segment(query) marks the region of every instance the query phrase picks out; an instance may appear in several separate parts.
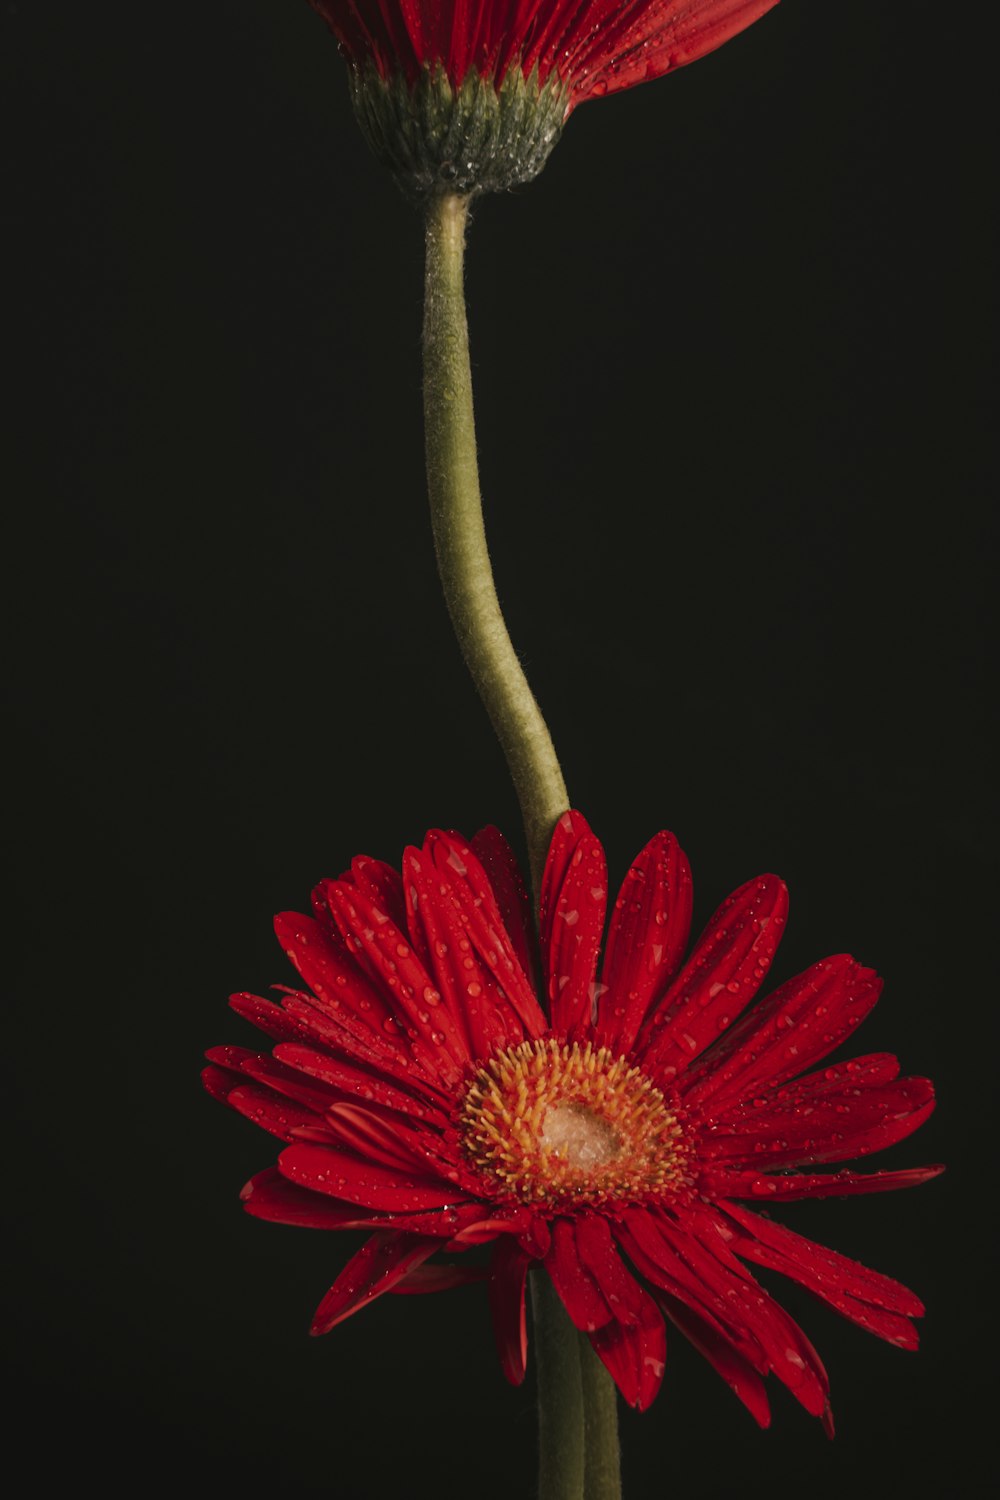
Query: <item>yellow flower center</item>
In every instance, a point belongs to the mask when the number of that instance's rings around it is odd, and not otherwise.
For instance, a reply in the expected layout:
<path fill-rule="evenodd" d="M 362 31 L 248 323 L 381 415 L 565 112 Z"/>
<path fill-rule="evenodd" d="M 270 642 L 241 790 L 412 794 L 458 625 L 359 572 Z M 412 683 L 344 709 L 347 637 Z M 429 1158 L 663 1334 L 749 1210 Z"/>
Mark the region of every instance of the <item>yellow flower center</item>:
<path fill-rule="evenodd" d="M 616 1201 L 627 1203 L 686 1186 L 690 1179 L 686 1166 L 687 1151 L 681 1126 L 659 1090 L 636 1068 L 606 1049 L 549 1039 L 526 1042 L 498 1053 L 476 1073 L 460 1108 L 459 1123 L 469 1157 L 501 1187 L 522 1201 L 568 1206 Z"/>

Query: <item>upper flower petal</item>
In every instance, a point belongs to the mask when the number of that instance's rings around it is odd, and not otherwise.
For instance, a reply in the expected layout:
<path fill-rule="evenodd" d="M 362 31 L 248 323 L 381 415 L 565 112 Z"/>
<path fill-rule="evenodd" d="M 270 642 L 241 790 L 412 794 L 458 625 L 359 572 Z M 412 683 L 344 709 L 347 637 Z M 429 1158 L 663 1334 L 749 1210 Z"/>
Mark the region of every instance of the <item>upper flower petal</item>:
<path fill-rule="evenodd" d="M 552 1028 L 574 1038 L 597 1017 L 596 967 L 603 929 L 607 898 L 607 867 L 603 848 L 580 813 L 570 810 L 560 817 L 554 829 L 543 876 L 540 905 L 540 925 L 543 965 L 546 976 Z"/>
<path fill-rule="evenodd" d="M 934 1107 L 933 1087 L 928 1079 L 910 1078 L 893 1082 L 866 1082 L 862 1074 L 843 1083 L 839 1073 L 831 1081 L 818 1074 L 770 1097 L 762 1096 L 751 1103 L 731 1109 L 724 1118 L 712 1121 L 701 1133 L 698 1156 L 703 1163 L 754 1166 L 759 1170 L 846 1160 L 888 1147 L 912 1133 L 927 1119 Z"/>
<path fill-rule="evenodd" d="M 654 836 L 637 857 L 625 878 L 614 905 L 602 973 L 595 1041 L 618 1055 L 629 1052 L 648 1010 L 662 995 L 677 971 L 688 940 L 691 920 L 692 886 L 688 862 L 673 834 L 663 831 Z"/>
<path fill-rule="evenodd" d="M 752 998 L 763 981 L 781 937 L 788 908 L 787 888 L 777 876 L 764 875 L 743 885 L 719 907 L 696 944 L 690 958 L 640 1032 L 635 1051 L 644 1068 L 661 1081 L 677 1077 L 713 1042 Z"/>
<path fill-rule="evenodd" d="M 883 984 L 875 972 L 843 953 L 819 962 L 782 985 L 726 1034 L 689 1072 L 682 1087 L 686 1106 L 709 1106 L 715 1113 L 726 1101 L 748 1097 L 763 1084 L 775 1085 L 798 1074 L 841 1044 L 857 1027 L 876 1003 Z"/>
<path fill-rule="evenodd" d="M 477 832 L 472 841 L 472 848 L 483 868 L 491 885 L 499 912 L 515 953 L 534 995 L 539 987 L 537 948 L 531 907 L 523 877 L 510 845 L 496 827 L 489 825 Z"/>

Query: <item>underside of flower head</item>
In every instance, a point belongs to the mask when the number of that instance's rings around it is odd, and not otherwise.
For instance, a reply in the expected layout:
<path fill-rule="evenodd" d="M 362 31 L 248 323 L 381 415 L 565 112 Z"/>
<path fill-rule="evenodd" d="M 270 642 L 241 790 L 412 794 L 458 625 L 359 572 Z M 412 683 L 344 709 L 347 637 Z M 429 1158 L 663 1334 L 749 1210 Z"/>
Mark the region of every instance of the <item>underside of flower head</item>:
<path fill-rule="evenodd" d="M 375 154 L 388 166 L 408 196 L 418 201 L 439 193 L 497 191 L 532 179 L 541 169 L 571 111 L 581 103 L 655 79 L 714 50 L 765 14 L 778 0 L 471 0 L 445 0 L 435 5 L 409 4 L 402 0 L 310 0 L 337 37 L 349 66 L 352 97 L 359 122 Z"/>
<path fill-rule="evenodd" d="M 320 1303 L 312 1331 L 322 1334 L 382 1293 L 439 1291 L 483 1278 L 459 1253 L 481 1243 L 493 1245 L 488 1288 L 502 1366 L 515 1383 L 525 1374 L 525 1280 L 531 1266 L 550 1277 L 571 1319 L 588 1337 L 629 1403 L 645 1408 L 664 1375 L 666 1322 L 676 1326 L 717 1369 L 762 1426 L 769 1420 L 763 1377 L 773 1373 L 809 1411 L 830 1424 L 827 1375 L 805 1334 L 758 1283 L 750 1267 L 782 1272 L 879 1338 L 913 1349 L 921 1303 L 908 1289 L 765 1218 L 740 1202 L 867 1194 L 925 1182 L 939 1167 L 859 1173 L 838 1165 L 903 1140 L 931 1114 L 934 1092 L 925 1078 L 900 1078 L 896 1057 L 878 1052 L 830 1065 L 825 1059 L 862 1023 L 881 991 L 877 975 L 845 954 L 825 959 L 750 1005 L 770 969 L 788 912 L 786 887 L 772 875 L 749 881 L 721 905 L 685 960 L 692 909 L 687 861 L 670 833 L 656 834 L 626 874 L 604 937 L 608 882 L 604 850 L 579 813 L 567 813 L 556 826 L 542 884 L 539 942 L 516 863 L 495 828 L 470 841 L 438 830 L 404 855 L 401 871 L 366 857 L 315 890 L 312 916 L 283 914 L 275 927 L 304 987 L 280 990 L 280 1004 L 241 993 L 232 1006 L 276 1041 L 270 1055 L 237 1047 L 213 1048 L 205 1086 L 285 1143 L 276 1166 L 257 1175 L 243 1190 L 246 1210 L 263 1219 L 315 1228 L 366 1228 L 374 1232 Z"/>

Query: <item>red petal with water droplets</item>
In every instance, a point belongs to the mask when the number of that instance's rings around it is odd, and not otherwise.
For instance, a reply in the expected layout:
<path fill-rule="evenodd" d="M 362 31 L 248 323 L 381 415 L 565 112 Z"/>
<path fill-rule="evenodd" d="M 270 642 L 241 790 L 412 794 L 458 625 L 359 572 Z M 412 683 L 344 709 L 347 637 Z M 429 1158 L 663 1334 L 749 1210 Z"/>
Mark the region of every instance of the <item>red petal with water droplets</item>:
<path fill-rule="evenodd" d="M 596 965 L 603 931 L 607 899 L 607 867 L 603 848 L 581 814 L 574 811 L 563 814 L 554 830 L 542 882 L 540 922 L 542 954 L 552 1028 L 578 1040 L 588 1035 L 597 1011 Z"/>
<path fill-rule="evenodd" d="M 706 1283 L 731 1302 L 734 1310 L 762 1347 L 772 1370 L 810 1414 L 821 1417 L 828 1403 L 829 1383 L 822 1362 L 804 1333 L 779 1304 L 775 1302 L 731 1252 L 714 1224 L 699 1223 L 698 1229 L 692 1233 L 663 1214 L 657 1214 L 659 1231 Z"/>
<path fill-rule="evenodd" d="M 459 903 L 460 914 L 476 953 L 492 978 L 491 996 L 504 1019 L 506 1045 L 514 1045 L 525 1036 L 539 1037 L 547 1028 L 547 1021 L 507 932 L 488 877 L 469 845 L 452 834 L 432 830 L 425 841 L 425 853 L 430 855 L 439 876 L 448 885 L 453 899 Z"/>
<path fill-rule="evenodd" d="M 575 1241 L 573 1220 L 557 1219 L 551 1225 L 552 1243 L 543 1263 L 574 1325 L 582 1331 L 591 1333 L 608 1322 L 613 1315 L 600 1291 L 595 1279 L 582 1262 Z"/>
<path fill-rule="evenodd" d="M 299 1227 L 333 1230 L 347 1228 L 369 1227 L 369 1217 L 355 1207 L 335 1203 L 316 1193 L 296 1185 L 281 1176 L 277 1168 L 272 1167 L 256 1175 L 244 1186 L 241 1195 L 245 1211 L 252 1216 L 268 1221 Z"/>
<path fill-rule="evenodd" d="M 692 888 L 689 865 L 673 834 L 665 831 L 658 833 L 639 854 L 627 874 L 614 905 L 602 973 L 595 1041 L 619 1055 L 629 1052 L 650 1007 L 658 1001 L 674 977 L 688 941 L 691 920 Z"/>
<path fill-rule="evenodd" d="M 723 1378 L 747 1409 L 761 1428 L 768 1428 L 771 1420 L 769 1404 L 763 1380 L 746 1358 L 717 1329 L 677 1298 L 662 1290 L 658 1295 L 663 1310 L 681 1332 Z"/>
<path fill-rule="evenodd" d="M 462 1158 L 455 1147 L 448 1144 L 438 1132 L 422 1128 L 410 1129 L 391 1114 L 382 1115 L 375 1106 L 362 1107 L 353 1103 L 339 1102 L 326 1111 L 325 1121 L 343 1144 L 356 1151 L 366 1160 L 373 1160 L 403 1172 L 439 1177 L 461 1191 L 463 1197 L 476 1191 L 478 1181 L 466 1169 Z"/>
<path fill-rule="evenodd" d="M 681 1074 L 709 1046 L 749 1002 L 764 979 L 783 932 L 788 902 L 786 886 L 774 875 L 765 875 L 747 883 L 727 899 L 713 916 L 684 967 L 640 1032 L 635 1052 L 643 1067 L 659 1080 L 669 1081 Z"/>
<path fill-rule="evenodd" d="M 317 1308 L 310 1331 L 315 1336 L 323 1335 L 369 1302 L 388 1291 L 439 1247 L 438 1240 L 402 1234 L 379 1232 L 372 1236 L 346 1266 Z"/>
<path fill-rule="evenodd" d="M 404 856 L 404 880 L 410 902 L 410 929 L 419 934 L 422 950 L 427 953 L 431 980 L 443 1002 L 441 1009 L 446 1011 L 462 1034 L 467 1056 L 480 1060 L 505 1045 L 509 1025 L 495 1003 L 495 984 L 488 970 L 482 965 L 461 919 L 461 909 L 448 881 L 442 880 L 428 851 L 408 848 Z"/>
<path fill-rule="evenodd" d="M 611 1373 L 627 1402 L 641 1410 L 647 1409 L 658 1391 L 665 1367 L 666 1343 L 663 1319 L 654 1301 L 625 1267 L 617 1252 L 608 1222 L 602 1215 L 584 1214 L 575 1221 L 574 1230 L 577 1249 L 582 1263 L 592 1275 L 604 1300 L 616 1320 L 591 1334 L 591 1344 Z"/>
<path fill-rule="evenodd" d="M 433 1105 L 411 1095 L 379 1075 L 374 1068 L 369 1069 L 356 1062 L 349 1064 L 297 1043 L 286 1043 L 275 1048 L 274 1056 L 300 1075 L 304 1074 L 330 1087 L 322 1090 L 324 1112 L 332 1103 L 347 1096 L 363 1103 L 375 1103 L 385 1108 L 443 1128 L 447 1123 L 447 1116 Z M 320 1097 L 321 1091 L 318 1087 L 315 1094 Z"/>
<path fill-rule="evenodd" d="M 358 890 L 338 882 L 328 882 L 325 888 L 329 905 L 351 950 L 362 954 L 383 987 L 383 992 L 391 995 L 392 1026 L 410 1038 L 410 1050 L 427 1073 L 452 1088 L 461 1080 L 469 1055 L 465 1040 L 446 1009 L 437 1003 L 435 985 L 417 957 L 408 938 L 383 911 Z"/>
<path fill-rule="evenodd" d="M 397 927 L 406 928 L 406 914 L 401 874 L 390 865 L 362 854 L 353 859 L 350 870 L 341 877 L 342 881 L 355 885 L 374 904 L 387 913 Z"/>
<path fill-rule="evenodd" d="M 824 1058 L 851 1034 L 875 1005 L 882 986 L 877 974 L 844 954 L 821 961 L 783 985 L 755 1008 L 691 1069 L 681 1088 L 687 1106 L 708 1104 L 714 1114 L 725 1102 L 745 1098 L 766 1085 L 775 1086 Z"/>
<path fill-rule="evenodd" d="M 490 825 L 478 831 L 472 841 L 472 847 L 490 882 L 500 914 L 518 960 L 534 995 L 540 987 L 537 957 L 537 941 L 534 931 L 532 911 L 523 877 L 510 845 L 496 827 Z"/>
<path fill-rule="evenodd" d="M 845 1170 L 829 1174 L 806 1174 L 770 1175 L 748 1170 L 710 1170 L 703 1173 L 698 1189 L 710 1198 L 750 1198 L 759 1200 L 790 1201 L 797 1199 L 856 1196 L 905 1188 L 922 1184 L 940 1175 L 946 1169 L 941 1164 L 928 1167 L 860 1174 Z"/>
<path fill-rule="evenodd" d="M 797 1263 L 802 1269 L 841 1286 L 852 1296 L 901 1315 L 911 1317 L 922 1316 L 925 1309 L 920 1299 L 909 1289 L 897 1281 L 810 1240 L 785 1226 L 735 1203 L 724 1202 L 716 1206 L 757 1242 L 777 1251 L 788 1261 Z"/>
<path fill-rule="evenodd" d="M 291 1145 L 280 1155 L 278 1165 L 283 1175 L 299 1185 L 344 1201 L 387 1212 L 416 1212 L 460 1203 L 467 1200 L 467 1195 L 454 1185 L 413 1173 L 405 1174 L 370 1161 L 363 1161 L 342 1151 L 314 1145 Z"/>
<path fill-rule="evenodd" d="M 496 1246 L 490 1263 L 489 1298 L 494 1335 L 503 1373 L 510 1383 L 518 1387 L 525 1377 L 528 1342 L 526 1321 L 525 1294 L 526 1275 L 532 1258 L 511 1238 L 503 1237 Z"/>
<path fill-rule="evenodd" d="M 262 997 L 246 992 L 233 994 L 229 998 L 229 1005 L 238 1014 L 267 1035 L 277 1040 L 301 1040 L 306 1031 L 303 1023 L 286 1015 L 280 1007 Z"/>
<path fill-rule="evenodd" d="M 918 1336 L 908 1318 L 921 1315 L 924 1309 L 918 1298 L 905 1287 L 862 1266 L 734 1204 L 719 1205 L 736 1224 L 728 1224 L 729 1244 L 735 1253 L 797 1281 L 853 1321 L 882 1338 L 903 1348 L 917 1348 Z"/>
<path fill-rule="evenodd" d="M 712 1121 L 699 1138 L 699 1160 L 704 1166 L 715 1162 L 764 1170 L 852 1159 L 889 1146 L 907 1137 L 927 1119 L 934 1107 L 933 1087 L 927 1079 L 909 1078 L 891 1084 L 825 1088 L 821 1079 L 813 1092 L 797 1088 L 790 1099 L 769 1099 L 761 1107 L 745 1106 L 720 1121 Z"/>
<path fill-rule="evenodd" d="M 386 1037 L 369 1030 L 348 1014 L 328 1014 L 324 1004 L 297 993 L 288 993 L 282 1001 L 289 1015 L 303 1021 L 303 1031 L 299 1033 L 299 1042 L 305 1041 L 321 1049 L 319 1056 L 333 1055 L 331 1060 L 338 1063 L 346 1060 L 362 1071 L 370 1070 L 374 1076 L 393 1079 L 406 1091 L 429 1104 L 436 1104 L 451 1097 L 449 1090 L 439 1082 L 432 1082 L 417 1061 L 396 1044 L 389 1045 Z M 274 1052 L 284 1055 L 286 1044 L 281 1044 Z"/>
<path fill-rule="evenodd" d="M 312 1110 L 301 1106 L 265 1086 L 252 1082 L 247 1082 L 231 1089 L 226 1101 L 230 1106 L 273 1135 L 287 1142 L 295 1140 L 299 1130 L 314 1131 L 322 1126 L 322 1122 Z M 329 1139 L 329 1131 L 321 1132 Z"/>

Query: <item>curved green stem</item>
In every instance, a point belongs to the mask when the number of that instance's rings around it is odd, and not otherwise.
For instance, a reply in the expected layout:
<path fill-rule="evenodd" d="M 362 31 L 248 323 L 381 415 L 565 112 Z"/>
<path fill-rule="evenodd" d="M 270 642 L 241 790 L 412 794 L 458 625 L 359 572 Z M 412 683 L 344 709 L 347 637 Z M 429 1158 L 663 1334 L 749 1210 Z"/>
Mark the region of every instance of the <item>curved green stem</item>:
<path fill-rule="evenodd" d="M 464 244 L 469 200 L 452 194 L 432 200 L 427 210 L 425 304 L 423 340 L 427 477 L 436 557 L 447 605 L 460 647 L 504 752 L 519 799 L 537 903 L 546 852 L 555 822 L 568 806 L 568 795 L 549 732 L 510 641 L 495 589 L 484 529 L 479 484 L 464 288 Z M 576 1333 L 546 1273 L 531 1275 L 539 1414 L 539 1500 L 620 1500 L 615 1386 L 585 1339 Z"/>
<path fill-rule="evenodd" d="M 436 555 L 445 598 L 461 650 L 503 749 L 520 803 L 536 894 L 552 828 L 568 804 L 567 792 L 549 733 L 513 648 L 497 599 L 484 529 L 479 484 L 464 289 L 464 243 L 469 200 L 455 195 L 431 199 L 426 219 L 426 266 L 423 347 L 427 478 Z"/>

